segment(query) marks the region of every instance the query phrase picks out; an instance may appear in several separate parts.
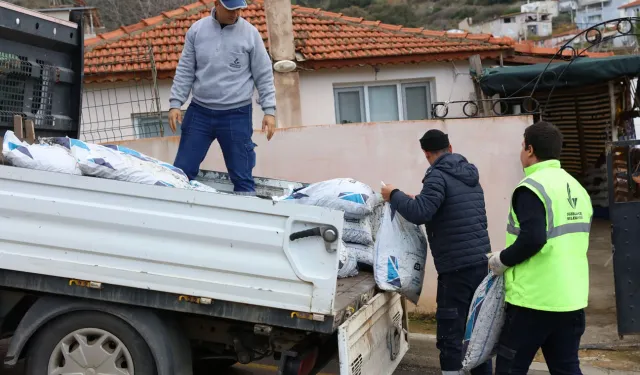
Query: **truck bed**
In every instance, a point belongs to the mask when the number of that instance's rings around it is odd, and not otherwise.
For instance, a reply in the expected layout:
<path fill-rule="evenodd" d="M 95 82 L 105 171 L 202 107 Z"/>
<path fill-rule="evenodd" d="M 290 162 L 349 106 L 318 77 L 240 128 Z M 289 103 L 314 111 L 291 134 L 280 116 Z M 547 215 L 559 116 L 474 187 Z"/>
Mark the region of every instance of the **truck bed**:
<path fill-rule="evenodd" d="M 343 212 L 249 197 L 208 193 L 0 166 L 0 282 L 0 286 L 124 303 L 326 333 L 333 333 L 340 324 L 374 296 L 376 290 L 372 274 L 364 272 L 353 278 L 336 280 L 338 263 L 336 250 L 328 251 L 320 237 L 289 241 L 290 233 L 323 225 L 332 225 L 342 232 Z M 257 178 L 259 196 L 281 195 L 290 186 L 299 187 L 304 184 Z M 214 172 L 202 172 L 198 180 L 220 190 L 230 186 L 227 175 Z"/>

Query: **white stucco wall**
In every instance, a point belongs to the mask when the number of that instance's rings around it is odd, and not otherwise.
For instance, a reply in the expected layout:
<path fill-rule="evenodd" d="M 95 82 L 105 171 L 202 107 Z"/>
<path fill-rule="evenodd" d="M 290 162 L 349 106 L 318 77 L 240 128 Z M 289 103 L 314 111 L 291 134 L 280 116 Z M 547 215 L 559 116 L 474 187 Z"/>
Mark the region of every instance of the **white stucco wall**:
<path fill-rule="evenodd" d="M 457 62 L 382 66 L 377 68 L 363 67 L 344 69 L 326 69 L 315 71 L 301 71 L 300 82 L 302 113 L 302 124 L 279 124 L 287 127 L 334 124 L 336 120 L 334 96 L 334 87 L 378 83 L 407 83 L 428 81 L 431 85 L 431 102 L 467 100 L 475 97 L 473 83 L 470 78 L 468 61 Z M 85 140 L 99 142 L 135 139 L 135 130 L 131 114 L 153 112 L 157 106 L 151 82 L 129 82 L 85 84 L 83 107 L 83 131 Z M 169 100 L 172 80 L 159 80 L 158 85 L 159 102 L 161 111 L 169 111 Z M 260 129 L 263 113 L 257 102 L 257 91 L 254 95 L 253 123 L 254 129 Z M 461 104 L 451 104 L 448 117 L 463 117 Z M 190 98 L 182 108 L 186 109 L 190 102 Z M 460 73 L 455 80 L 456 71 Z"/>

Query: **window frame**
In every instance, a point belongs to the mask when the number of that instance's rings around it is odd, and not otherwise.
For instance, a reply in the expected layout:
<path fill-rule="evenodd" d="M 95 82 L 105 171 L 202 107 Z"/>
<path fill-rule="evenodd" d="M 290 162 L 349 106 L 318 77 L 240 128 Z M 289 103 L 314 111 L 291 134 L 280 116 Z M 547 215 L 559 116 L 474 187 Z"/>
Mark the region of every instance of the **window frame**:
<path fill-rule="evenodd" d="M 393 82 L 377 82 L 365 85 L 365 99 L 366 116 L 367 122 L 372 122 L 371 118 L 369 98 L 369 89 L 372 87 L 378 87 L 395 86 L 397 107 L 398 113 L 398 120 L 394 121 L 403 121 L 404 118 L 401 112 L 402 100 L 400 83 L 392 81 Z"/>
<path fill-rule="evenodd" d="M 368 106 L 366 98 L 365 99 L 366 91 L 363 86 L 353 86 L 349 87 L 334 88 L 334 107 L 336 120 L 336 124 L 343 124 L 340 118 L 340 112 L 339 93 L 343 93 L 356 92 L 359 94 L 360 108 L 360 115 L 363 122 L 367 122 L 366 119 L 367 119 L 366 115 L 368 110 Z"/>
<path fill-rule="evenodd" d="M 402 97 L 403 111 L 404 112 L 403 119 L 407 119 L 408 115 L 406 95 L 406 88 L 421 87 L 425 87 L 426 93 L 426 100 L 427 116 L 426 120 L 432 119 L 432 114 L 431 107 L 432 103 L 431 98 L 431 81 L 425 81 L 423 82 L 419 82 L 405 83 L 401 84 Z M 409 121 L 421 121 L 419 120 L 406 120 Z"/>
<path fill-rule="evenodd" d="M 426 120 L 432 119 L 431 106 L 434 94 L 433 87 L 433 79 L 424 79 L 422 80 L 382 81 L 366 83 L 342 84 L 336 84 L 333 89 L 334 93 L 334 107 L 336 124 L 342 124 L 340 117 L 340 106 L 338 94 L 344 92 L 358 92 L 360 95 L 360 105 L 361 117 L 363 122 L 371 122 L 371 115 L 369 105 L 369 88 L 380 86 L 395 86 L 396 90 L 398 114 L 398 121 L 407 121 L 406 94 L 405 88 L 418 87 L 425 87 L 427 94 L 427 101 L 425 104 L 427 107 L 427 116 Z M 413 121 L 420 121 L 418 120 L 410 120 Z"/>
<path fill-rule="evenodd" d="M 145 117 L 150 118 L 156 115 L 156 112 L 139 112 L 131 114 L 133 129 L 134 127 L 134 133 L 135 139 L 146 139 L 151 138 L 158 137 L 179 136 L 180 134 L 167 135 L 164 128 L 164 118 L 168 121 L 168 117 L 169 111 L 160 111 L 160 118 L 162 129 L 163 135 L 154 136 L 150 137 L 142 137 L 146 132 L 141 131 L 141 127 L 138 123 L 139 120 L 145 118 Z M 186 114 L 186 110 L 181 110 L 183 120 Z"/>

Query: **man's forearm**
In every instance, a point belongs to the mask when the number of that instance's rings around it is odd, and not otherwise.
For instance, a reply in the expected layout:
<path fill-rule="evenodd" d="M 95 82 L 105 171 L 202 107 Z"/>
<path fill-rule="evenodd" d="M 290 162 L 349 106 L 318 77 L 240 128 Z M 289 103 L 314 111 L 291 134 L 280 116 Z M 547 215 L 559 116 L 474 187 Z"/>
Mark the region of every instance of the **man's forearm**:
<path fill-rule="evenodd" d="M 398 189 L 396 189 L 391 193 L 390 200 L 391 207 L 399 213 L 400 213 L 403 218 L 412 223 L 418 225 L 426 224 L 431 216 L 431 214 L 425 211 L 424 207 L 421 206 L 419 202 Z"/>
<path fill-rule="evenodd" d="M 186 101 L 188 97 L 195 79 L 195 71 L 184 66 L 181 69 L 180 64 L 176 72 L 171 90 L 170 103 L 170 109 L 181 108 Z M 182 59 L 180 63 L 182 64 Z"/>
<path fill-rule="evenodd" d="M 194 35 L 194 31 L 190 29 L 185 38 L 185 43 L 174 78 L 170 96 L 170 108 L 181 108 L 186 101 L 192 88 L 193 83 L 195 80 L 195 68 L 196 62 L 195 49 L 193 41 Z"/>
<path fill-rule="evenodd" d="M 546 212 L 542 201 L 530 190 L 524 187 L 520 187 L 516 192 L 514 209 L 520 226 L 520 232 L 515 242 L 505 250 L 500 253 L 500 261 L 506 266 L 511 267 L 521 263 L 534 256 L 543 248 L 546 243 Z"/>
<path fill-rule="evenodd" d="M 274 79 L 274 75 L 272 67 L 271 59 L 265 47 L 260 35 L 256 29 L 254 36 L 254 47 L 251 54 L 251 69 L 254 80 L 259 96 L 259 102 L 265 115 L 270 115 L 275 116 L 276 108 L 276 99 Z"/>

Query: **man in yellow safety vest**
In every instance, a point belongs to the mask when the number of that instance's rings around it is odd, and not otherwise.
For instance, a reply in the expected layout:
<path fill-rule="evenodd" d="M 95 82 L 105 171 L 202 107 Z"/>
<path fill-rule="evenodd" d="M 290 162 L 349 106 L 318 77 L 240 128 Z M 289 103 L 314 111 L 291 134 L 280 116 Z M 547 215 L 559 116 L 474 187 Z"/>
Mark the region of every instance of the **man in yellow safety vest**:
<path fill-rule="evenodd" d="M 558 128 L 547 122 L 539 122 L 526 128 L 520 157 L 526 176 L 516 188 L 512 196 L 511 207 L 508 219 L 506 249 L 492 254 L 488 265 L 495 274 L 504 274 L 506 291 L 506 321 L 500 337 L 496 368 L 496 374 L 526 374 L 537 352 L 541 348 L 551 373 L 571 375 L 581 374 L 578 352 L 580 341 L 585 329 L 585 317 L 584 308 L 588 306 L 589 272 L 587 253 L 589 242 L 589 234 L 593 211 L 589 195 L 579 182 L 562 169 L 559 160 L 562 148 L 562 135 Z"/>

